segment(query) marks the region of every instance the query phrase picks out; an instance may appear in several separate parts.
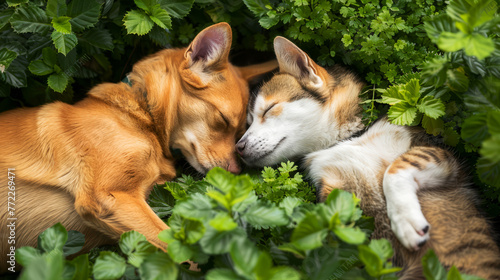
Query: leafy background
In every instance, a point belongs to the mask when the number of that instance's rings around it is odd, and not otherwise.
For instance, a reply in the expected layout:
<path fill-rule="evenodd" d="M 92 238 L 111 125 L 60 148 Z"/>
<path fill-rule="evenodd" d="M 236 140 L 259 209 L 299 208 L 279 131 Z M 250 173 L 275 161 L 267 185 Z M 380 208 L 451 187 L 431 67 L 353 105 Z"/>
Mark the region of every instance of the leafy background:
<path fill-rule="evenodd" d="M 238 64 L 248 64 L 273 57 L 272 40 L 278 34 L 291 39 L 321 65 L 328 66 L 338 63 L 351 67 L 365 79 L 367 85 L 363 92 L 363 117 L 367 125 L 386 113 L 392 122 L 401 125 L 422 126 L 428 133 L 436 136 L 456 151 L 457 156 L 469 166 L 470 177 L 484 202 L 483 209 L 498 226 L 500 211 L 500 54 L 498 0 L 410 1 L 374 0 L 246 0 L 240 1 L 218 0 L 145 0 L 125 1 L 103 0 L 7 0 L 0 7 L 0 111 L 25 106 L 36 106 L 56 100 L 72 103 L 81 99 L 92 86 L 105 81 L 120 82 L 138 59 L 163 48 L 186 46 L 200 30 L 214 23 L 224 21 L 230 23 L 233 28 L 232 61 Z M 281 203 L 269 197 L 269 203 Z M 266 188 L 257 184 L 254 188 Z M 283 194 L 276 194 L 276 200 Z"/>

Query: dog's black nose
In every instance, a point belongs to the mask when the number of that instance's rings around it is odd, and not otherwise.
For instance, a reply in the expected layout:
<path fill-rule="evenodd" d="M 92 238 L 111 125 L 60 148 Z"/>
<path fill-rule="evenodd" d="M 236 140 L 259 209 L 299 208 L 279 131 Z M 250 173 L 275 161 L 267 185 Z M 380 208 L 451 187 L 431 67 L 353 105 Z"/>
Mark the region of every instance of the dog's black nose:
<path fill-rule="evenodd" d="M 243 156 L 246 145 L 246 141 L 241 141 L 240 139 L 236 145 L 236 150 L 240 156 Z"/>

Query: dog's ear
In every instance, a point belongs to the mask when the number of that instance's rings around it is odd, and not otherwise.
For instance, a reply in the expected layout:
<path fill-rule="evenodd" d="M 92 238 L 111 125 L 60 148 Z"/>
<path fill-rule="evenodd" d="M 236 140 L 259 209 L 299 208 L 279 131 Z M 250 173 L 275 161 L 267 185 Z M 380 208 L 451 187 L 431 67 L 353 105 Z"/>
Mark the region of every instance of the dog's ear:
<path fill-rule="evenodd" d="M 232 37 L 231 29 L 228 23 L 221 23 L 215 24 L 202 30 L 194 39 L 185 51 L 184 56 L 187 68 L 199 79 L 192 77 L 196 81 L 191 81 L 189 82 L 202 83 L 198 86 L 204 86 L 209 82 L 210 74 L 227 66 L 229 52 L 231 47 Z"/>
<path fill-rule="evenodd" d="M 273 71 L 274 69 L 278 68 L 278 63 L 276 60 L 272 60 L 267 62 L 242 67 L 238 67 L 242 77 L 246 80 L 249 81 L 263 74 Z"/>
<path fill-rule="evenodd" d="M 324 84 L 320 71 L 324 69 L 319 66 L 303 51 L 291 42 L 283 37 L 277 36 L 274 40 L 274 48 L 280 68 L 280 72 L 284 72 L 290 74 L 306 84 L 306 85 L 317 89 L 321 88 Z"/>

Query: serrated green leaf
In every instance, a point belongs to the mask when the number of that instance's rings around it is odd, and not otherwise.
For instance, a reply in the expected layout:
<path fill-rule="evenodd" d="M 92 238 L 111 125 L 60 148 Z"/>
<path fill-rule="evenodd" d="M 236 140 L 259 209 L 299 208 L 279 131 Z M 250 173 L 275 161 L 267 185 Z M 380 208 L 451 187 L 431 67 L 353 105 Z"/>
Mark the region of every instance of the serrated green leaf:
<path fill-rule="evenodd" d="M 153 6 L 158 4 L 156 0 L 134 0 L 134 2 L 138 8 L 139 8 L 150 13 Z"/>
<path fill-rule="evenodd" d="M 480 150 L 480 154 L 486 159 L 493 163 L 499 163 L 500 161 L 500 134 L 494 134 L 489 138 L 487 139 L 482 142 L 482 146 Z"/>
<path fill-rule="evenodd" d="M 0 72 L 4 73 L 6 69 L 7 70 L 12 62 L 18 57 L 17 53 L 6 48 L 2 48 L 1 50 L 0 48 Z"/>
<path fill-rule="evenodd" d="M 178 240 L 174 240 L 168 244 L 168 253 L 174 262 L 179 263 L 186 261 L 192 258 L 195 252 L 191 249 L 189 245 L 185 244 Z"/>
<path fill-rule="evenodd" d="M 80 255 L 75 258 L 74 259 L 69 261 L 70 265 L 71 263 L 75 269 L 75 271 L 72 280 L 88 280 L 90 276 L 90 270 L 89 265 L 88 254 L 83 254 L 85 255 Z"/>
<path fill-rule="evenodd" d="M 209 218 L 214 215 L 214 211 L 212 210 L 214 207 L 209 197 L 198 193 L 196 193 L 191 196 L 191 198 L 185 201 L 180 202 L 176 205 L 174 209 L 174 213 L 180 215 L 184 217 L 193 219 L 204 220 Z"/>
<path fill-rule="evenodd" d="M 59 53 L 66 55 L 77 45 L 78 40 L 75 34 L 65 34 L 57 31 L 53 31 L 51 37 L 54 44 Z"/>
<path fill-rule="evenodd" d="M 274 205 L 262 202 L 258 202 L 251 205 L 248 209 L 242 216 L 245 220 L 254 226 L 261 227 L 273 227 L 285 225 L 289 223 L 289 219 L 286 214 L 284 210 Z"/>
<path fill-rule="evenodd" d="M 490 133 L 493 135 L 500 135 L 500 111 L 490 111 L 489 113 L 488 111 L 487 122 L 488 128 Z"/>
<path fill-rule="evenodd" d="M 442 32 L 437 41 L 437 44 L 441 50 L 448 52 L 454 52 L 462 49 L 467 45 L 468 41 L 468 35 L 461 32 L 454 33 L 450 32 Z"/>
<path fill-rule="evenodd" d="M 416 105 L 418 100 L 420 97 L 420 87 L 419 80 L 414 78 L 405 84 L 405 88 L 407 92 L 408 93 L 404 96 L 406 101 L 412 105 Z"/>
<path fill-rule="evenodd" d="M 374 239 L 370 241 L 369 245 L 368 245 L 371 250 L 377 254 L 381 260 L 385 260 L 390 259 L 393 255 L 393 250 L 391 244 L 388 240 L 384 239 Z"/>
<path fill-rule="evenodd" d="M 121 277 L 124 273 L 126 268 L 126 263 L 124 259 L 116 253 L 107 251 L 101 251 L 99 257 L 97 258 L 93 267 L 93 274 L 95 279 L 117 279 Z"/>
<path fill-rule="evenodd" d="M 130 231 L 122 234 L 119 241 L 119 246 L 123 253 L 127 254 L 128 255 L 132 253 L 136 248 L 140 241 L 147 241 L 146 237 L 140 233 L 136 231 Z"/>
<path fill-rule="evenodd" d="M 253 12 L 255 16 L 260 17 L 267 13 L 268 10 L 266 6 L 270 6 L 270 2 L 267 0 L 243 0 L 244 4 L 246 5 L 249 10 Z"/>
<path fill-rule="evenodd" d="M 391 107 L 388 112 L 388 118 L 393 124 L 402 125 L 408 125 L 412 124 L 417 115 L 417 108 L 412 106 L 409 104 L 405 102 L 401 102 L 391 106 Z"/>
<path fill-rule="evenodd" d="M 443 57 L 439 57 L 425 63 L 422 67 L 422 74 L 423 84 L 431 85 L 437 87 L 442 86 L 446 81 L 446 73 L 449 67 L 447 59 Z"/>
<path fill-rule="evenodd" d="M 334 233 L 343 241 L 349 244 L 358 245 L 363 243 L 366 239 L 366 234 L 358 228 L 354 228 L 342 226 L 338 226 L 333 229 Z"/>
<path fill-rule="evenodd" d="M 44 63 L 52 68 L 57 62 L 57 52 L 51 47 L 47 47 L 42 50 L 42 59 Z"/>
<path fill-rule="evenodd" d="M 60 251 L 62 252 L 63 247 L 66 242 L 68 238 L 68 234 L 66 230 L 62 224 L 58 223 L 57 224 L 49 228 L 40 234 L 38 238 L 38 247 L 45 252 Z"/>
<path fill-rule="evenodd" d="M 15 252 L 16 263 L 17 262 L 23 266 L 26 267 L 31 264 L 32 261 L 38 258 L 42 255 L 40 251 L 40 250 L 37 249 L 32 247 L 26 246 L 24 247 L 18 248 Z"/>
<path fill-rule="evenodd" d="M 15 11 L 14 9 L 5 9 L 1 11 L 0 12 L 0 29 L 1 29 L 8 23 Z"/>
<path fill-rule="evenodd" d="M 378 254 L 374 252 L 371 248 L 365 245 L 360 245 L 358 246 L 359 256 L 360 260 L 364 263 L 365 267 L 365 269 L 368 273 L 369 275 L 373 277 L 377 277 L 381 275 L 381 272 L 383 268 L 383 261 L 379 256 Z"/>
<path fill-rule="evenodd" d="M 48 78 L 48 83 L 49 87 L 53 89 L 55 91 L 61 93 L 63 93 L 67 86 L 69 82 L 69 80 L 67 76 L 63 73 L 53 73 L 55 74 L 51 74 Z"/>
<path fill-rule="evenodd" d="M 303 202 L 300 198 L 289 196 L 287 196 L 280 202 L 279 207 L 285 210 L 285 213 L 289 216 L 291 216 L 295 208 L 296 207 L 302 204 Z"/>
<path fill-rule="evenodd" d="M 446 280 L 462 280 L 461 274 L 455 266 L 452 266 L 448 272 Z"/>
<path fill-rule="evenodd" d="M 495 49 L 495 45 L 492 39 L 484 36 L 480 34 L 475 33 L 471 35 L 470 34 L 464 48 L 466 55 L 471 56 L 476 56 L 480 61 L 491 55 Z"/>
<path fill-rule="evenodd" d="M 421 99 L 417 105 L 418 110 L 423 113 L 427 116 L 433 119 L 437 119 L 445 114 L 445 106 L 441 100 L 433 97 L 431 96 L 425 96 L 425 97 Z"/>
<path fill-rule="evenodd" d="M 183 18 L 188 15 L 195 1 L 196 0 L 160 0 L 159 3 L 161 6 L 161 8 L 165 9 L 168 13 L 170 15 L 175 18 Z"/>
<path fill-rule="evenodd" d="M 172 23 L 171 18 L 167 12 L 163 9 L 161 8 L 159 4 L 152 7 L 150 19 L 156 23 L 159 26 L 164 29 L 169 29 L 172 27 Z"/>
<path fill-rule="evenodd" d="M 45 280 L 54 279 L 63 279 L 64 262 L 64 258 L 61 251 L 55 250 L 49 254 L 45 254 L 39 257 L 34 258 L 27 267 L 24 268 L 22 273 L 19 279 L 22 280 L 41 279 Z"/>
<path fill-rule="evenodd" d="M 8 0 L 6 1 L 9 7 L 17 6 L 18 5 L 28 3 L 28 0 Z"/>
<path fill-rule="evenodd" d="M 68 232 L 68 238 L 66 242 L 63 247 L 63 252 L 64 256 L 69 256 L 73 254 L 78 253 L 83 247 L 85 242 L 85 238 L 83 234 L 77 231 L 71 230 L 69 231 Z"/>
<path fill-rule="evenodd" d="M 424 22 L 424 28 L 427 34 L 433 43 L 437 43 L 439 36 L 444 32 L 452 32 L 454 33 L 458 31 L 452 19 L 448 15 L 444 14 L 439 14 L 441 15 L 434 16 L 429 20 Z"/>
<path fill-rule="evenodd" d="M 279 17 L 273 17 L 263 16 L 259 21 L 260 25 L 264 28 L 269 29 L 274 26 L 279 22 Z"/>
<path fill-rule="evenodd" d="M 123 19 L 124 24 L 127 30 L 127 33 L 130 34 L 145 35 L 151 30 L 154 25 L 154 23 L 151 19 L 145 12 L 138 10 L 132 10 L 127 13 Z"/>
<path fill-rule="evenodd" d="M 435 136 L 437 136 L 443 132 L 444 130 L 444 121 L 441 119 L 433 119 L 425 115 L 424 115 L 422 119 L 422 126 L 426 131 L 426 133 L 431 134 Z"/>
<path fill-rule="evenodd" d="M 469 87 L 469 79 L 464 73 L 463 69 L 459 68 L 455 69 L 451 69 L 447 70 L 446 74 L 447 76 L 447 84 L 452 91 L 457 92 L 466 92 Z"/>
<path fill-rule="evenodd" d="M 55 30 L 61 33 L 66 34 L 70 34 L 72 30 L 71 28 L 71 24 L 70 22 L 71 18 L 66 16 L 63 16 L 59 17 L 55 17 L 53 18 L 51 23 Z"/>
<path fill-rule="evenodd" d="M 141 279 L 148 280 L 176 280 L 179 272 L 178 268 L 173 261 L 172 261 L 167 253 L 159 252 L 150 255 L 144 260 L 139 269 Z"/>
<path fill-rule="evenodd" d="M 93 46 L 106 50 L 113 50 L 114 47 L 113 40 L 112 36 L 109 30 L 100 28 L 92 28 L 82 34 L 79 39 L 80 42 L 85 42 Z"/>
<path fill-rule="evenodd" d="M 241 275 L 247 277 L 251 277 L 254 269 L 257 263 L 260 253 L 254 244 L 247 239 L 242 239 L 233 243 L 230 249 L 230 256 L 233 261 L 234 265 L 234 269 Z"/>
<path fill-rule="evenodd" d="M 293 232 L 291 238 L 292 243 L 297 249 L 305 251 L 314 249 L 322 246 L 323 241 L 326 237 L 328 233 L 327 225 L 320 219 L 316 213 L 309 212 L 305 216 L 299 223 Z"/>
<path fill-rule="evenodd" d="M 26 87 L 27 85 L 27 77 L 26 72 L 28 64 L 26 57 L 22 56 L 18 56 L 17 58 L 13 60 L 8 69 L 4 71 L 5 72 L 0 71 L 0 78 L 10 85 L 17 88 Z"/>
<path fill-rule="evenodd" d="M 483 157 L 478 160 L 477 165 L 477 172 L 482 182 L 489 184 L 496 187 L 500 187 L 500 162 L 494 162 L 487 158 Z"/>
<path fill-rule="evenodd" d="M 244 279 L 246 278 L 241 278 L 237 273 L 229 269 L 225 268 L 214 268 L 216 269 L 212 269 L 207 273 L 206 278 L 208 280 L 235 280 Z"/>
<path fill-rule="evenodd" d="M 67 16 L 72 18 L 70 21 L 73 28 L 75 32 L 80 32 L 87 28 L 94 26 L 98 22 L 100 14 L 101 8 L 101 4 L 95 0 L 72 0 L 69 4 L 67 10 Z"/>
<path fill-rule="evenodd" d="M 65 16 L 67 12 L 67 8 L 66 1 L 64 0 L 48 0 L 47 2 L 46 11 L 47 15 L 54 18 L 58 17 Z"/>
<path fill-rule="evenodd" d="M 230 249 L 232 244 L 243 238 L 246 238 L 245 232 L 241 228 L 237 228 L 232 231 L 224 231 L 220 232 L 210 226 L 206 228 L 205 233 L 201 239 L 199 243 L 205 253 L 210 254 L 221 254 L 228 253 Z"/>
<path fill-rule="evenodd" d="M 10 22 L 14 30 L 19 33 L 25 33 L 29 32 L 38 33 L 44 33 L 48 32 L 51 28 L 50 21 L 46 14 L 44 10 L 41 9 L 34 5 L 30 4 L 31 5 L 24 6 L 17 9 L 10 19 Z"/>
<path fill-rule="evenodd" d="M 146 241 L 141 241 L 135 246 L 135 250 L 130 253 L 128 257 L 128 262 L 132 265 L 137 268 L 139 268 L 146 257 L 158 251 L 158 248 Z"/>
<path fill-rule="evenodd" d="M 359 218 L 359 208 L 357 208 L 359 201 L 353 194 L 339 189 L 334 189 L 328 196 L 325 202 L 325 208 L 328 212 L 327 211 L 325 219 L 331 219 L 331 216 L 338 214 L 339 219 L 341 223 L 346 224 L 358 218 Z M 329 224 L 330 228 L 334 226 L 333 224 Z"/>
<path fill-rule="evenodd" d="M 423 273 L 427 280 L 435 279 L 444 279 L 446 276 L 446 271 L 439 261 L 439 260 L 433 250 L 429 250 L 423 257 L 422 259 Z"/>
<path fill-rule="evenodd" d="M 238 226 L 230 216 L 226 213 L 219 213 L 218 215 L 209 221 L 210 226 L 211 226 L 218 231 L 229 231 L 233 230 L 238 227 Z"/>

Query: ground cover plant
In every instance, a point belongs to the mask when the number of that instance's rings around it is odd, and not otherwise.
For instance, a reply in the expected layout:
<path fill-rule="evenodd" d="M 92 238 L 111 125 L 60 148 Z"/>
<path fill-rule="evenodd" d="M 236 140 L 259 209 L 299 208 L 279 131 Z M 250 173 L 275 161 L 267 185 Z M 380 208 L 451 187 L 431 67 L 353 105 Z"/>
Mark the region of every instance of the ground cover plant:
<path fill-rule="evenodd" d="M 500 22 L 497 0 L 409 1 L 375 0 L 175 0 L 145 0 L 125 1 L 103 0 L 7 0 L 0 8 L 0 112 L 22 106 L 35 106 L 56 100 L 71 102 L 81 99 L 91 86 L 104 81 L 120 82 L 133 63 L 142 57 L 164 47 L 184 46 L 203 28 L 216 22 L 225 21 L 231 24 L 234 33 L 233 60 L 249 64 L 248 57 L 269 57 L 274 36 L 281 35 L 292 40 L 323 66 L 341 63 L 355 69 L 368 84 L 363 93 L 363 116 L 367 125 L 385 113 L 394 124 L 420 126 L 454 148 L 459 158 L 469 164 L 473 181 L 484 202 L 483 208 L 494 222 L 499 220 L 500 208 Z M 168 253 L 159 252 L 137 232 L 124 233 L 118 247 L 108 250 L 98 249 L 69 261 L 63 257 L 77 252 L 83 243 L 83 236 L 56 225 L 40 236 L 38 248 L 19 248 L 17 258 L 26 268 L 20 277 L 24 279 L 130 279 L 173 279 L 177 278 L 240 279 L 279 279 L 283 278 L 336 279 L 394 279 L 396 270 L 388 261 L 393 251 L 385 240 L 370 240 L 370 218 L 362 216 L 356 197 L 338 190 L 332 193 L 325 204 L 315 204 L 314 190 L 289 162 L 276 169 L 266 167 L 259 176 L 233 176 L 219 169 L 213 170 L 201 181 L 185 175 L 175 182 L 154 188 L 149 202 L 157 214 L 168 221 L 171 229 L 162 233 L 161 238 L 170 244 Z M 430 251 L 423 260 L 427 279 L 474 279 L 458 273 L 453 267 L 447 273 Z M 190 272 L 180 263 L 188 259 L 198 262 L 203 273 Z"/>

